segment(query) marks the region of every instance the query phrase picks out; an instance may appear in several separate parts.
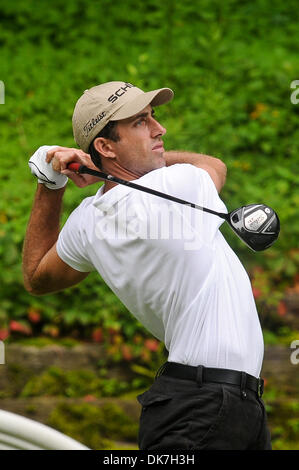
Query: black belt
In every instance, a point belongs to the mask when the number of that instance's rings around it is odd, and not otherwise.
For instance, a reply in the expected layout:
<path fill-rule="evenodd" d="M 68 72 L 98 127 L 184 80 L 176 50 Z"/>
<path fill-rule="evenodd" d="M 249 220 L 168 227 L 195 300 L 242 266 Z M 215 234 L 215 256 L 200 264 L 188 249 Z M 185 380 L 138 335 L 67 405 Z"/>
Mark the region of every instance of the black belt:
<path fill-rule="evenodd" d="M 195 381 L 201 384 L 207 382 L 222 383 L 240 386 L 243 397 L 246 397 L 245 389 L 249 389 L 257 393 L 260 398 L 264 390 L 264 380 L 261 378 L 257 378 L 247 373 L 234 370 L 217 368 L 209 368 L 202 366 L 192 366 L 171 362 L 166 362 L 159 371 L 157 375 L 167 375 L 175 378 Z"/>

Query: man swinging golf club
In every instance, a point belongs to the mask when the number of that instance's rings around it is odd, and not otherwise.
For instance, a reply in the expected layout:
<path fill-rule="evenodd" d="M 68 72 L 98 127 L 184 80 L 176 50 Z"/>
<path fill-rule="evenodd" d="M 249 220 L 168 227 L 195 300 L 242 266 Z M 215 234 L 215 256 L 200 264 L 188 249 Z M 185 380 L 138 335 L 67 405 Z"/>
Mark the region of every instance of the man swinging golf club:
<path fill-rule="evenodd" d="M 86 198 L 72 213 L 59 233 L 59 226 L 62 198 L 69 177 L 79 188 L 100 181 L 96 176 L 74 173 L 68 169 L 69 162 L 76 162 L 96 170 L 101 170 L 127 181 L 138 180 L 138 184 L 225 213 L 227 209 L 218 195 L 226 179 L 226 165 L 217 158 L 186 152 L 166 152 L 163 145 L 164 127 L 155 119 L 154 108 L 173 99 L 173 92 L 167 88 L 146 92 L 126 82 L 109 82 L 86 90 L 77 102 L 73 116 L 74 137 L 80 149 L 52 146 L 41 147 L 30 159 L 29 166 L 38 179 L 38 186 L 24 243 L 23 260 L 24 283 L 27 290 L 35 296 L 62 290 L 79 282 L 95 269 L 133 315 L 156 337 L 164 343 L 169 353 L 168 360 L 160 369 L 151 388 L 138 397 L 142 410 L 140 420 L 139 449 L 157 450 L 162 449 L 272 449 L 267 426 L 265 408 L 262 401 L 263 381 L 259 378 L 263 357 L 263 338 L 249 279 L 245 270 L 219 230 L 222 220 L 214 215 L 189 208 L 108 180 L 93 197 Z M 152 235 L 153 222 L 157 224 L 157 214 L 163 203 L 163 208 L 159 222 L 161 230 Z M 179 224 L 183 229 L 180 236 L 173 233 Z M 168 226 L 167 237 L 163 231 Z"/>

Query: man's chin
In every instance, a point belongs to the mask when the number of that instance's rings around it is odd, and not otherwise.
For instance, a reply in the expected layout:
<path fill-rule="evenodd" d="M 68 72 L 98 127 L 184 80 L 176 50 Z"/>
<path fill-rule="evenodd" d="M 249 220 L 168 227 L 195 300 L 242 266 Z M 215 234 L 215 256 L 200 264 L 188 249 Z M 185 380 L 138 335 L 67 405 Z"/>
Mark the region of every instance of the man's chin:
<path fill-rule="evenodd" d="M 166 166 L 166 161 L 164 155 L 164 151 L 160 153 L 158 157 L 157 155 L 154 160 L 155 165 L 155 169 L 161 168 L 165 166 Z"/>
<path fill-rule="evenodd" d="M 166 162 L 164 158 L 158 163 L 160 163 L 158 167 L 159 168 L 165 167 L 166 166 Z"/>

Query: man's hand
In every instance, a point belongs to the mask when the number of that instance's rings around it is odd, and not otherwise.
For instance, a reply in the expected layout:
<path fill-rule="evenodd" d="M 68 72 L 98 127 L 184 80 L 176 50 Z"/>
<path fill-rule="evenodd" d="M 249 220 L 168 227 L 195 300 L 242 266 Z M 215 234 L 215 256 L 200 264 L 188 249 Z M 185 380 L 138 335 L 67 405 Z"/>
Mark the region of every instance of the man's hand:
<path fill-rule="evenodd" d="M 52 162 L 52 167 L 55 171 L 60 173 L 66 176 L 72 180 L 77 186 L 82 188 L 95 183 L 101 181 L 99 178 L 92 175 L 82 174 L 77 174 L 67 169 L 67 164 L 71 162 L 77 162 L 83 165 L 85 165 L 95 170 L 99 170 L 93 163 L 91 159 L 90 155 L 79 149 L 74 148 L 60 147 L 55 147 L 47 152 L 46 161 L 48 163 Z"/>
<path fill-rule="evenodd" d="M 48 188 L 52 190 L 57 190 L 62 188 L 66 185 L 68 180 L 67 176 L 55 171 L 54 170 L 51 164 L 46 162 L 46 155 L 48 151 L 58 147 L 52 146 L 41 146 L 30 158 L 28 164 L 30 168 L 32 173 L 38 178 L 38 182 L 45 185 Z"/>

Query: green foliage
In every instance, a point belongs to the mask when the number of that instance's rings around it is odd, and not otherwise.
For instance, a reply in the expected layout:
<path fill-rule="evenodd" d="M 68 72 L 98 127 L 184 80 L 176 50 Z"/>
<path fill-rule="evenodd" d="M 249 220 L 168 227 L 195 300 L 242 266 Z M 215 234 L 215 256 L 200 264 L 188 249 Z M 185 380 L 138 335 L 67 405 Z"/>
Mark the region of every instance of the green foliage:
<path fill-rule="evenodd" d="M 228 177 L 222 196 L 230 210 L 243 204 L 261 201 L 266 202 L 277 210 L 281 220 L 281 237 L 274 247 L 260 254 L 253 254 L 224 225 L 222 231 L 256 281 L 256 265 L 264 271 L 261 297 L 256 297 L 262 317 L 274 312 L 282 299 L 286 288 L 292 284 L 298 268 L 298 193 L 295 188 L 298 183 L 299 106 L 290 102 L 290 83 L 299 77 L 298 57 L 296 48 L 299 11 L 295 0 L 283 3 L 278 0 L 239 1 L 201 0 L 180 2 L 151 0 L 145 2 L 100 0 L 96 2 L 53 0 L 50 5 L 46 1 L 18 0 L 12 3 L 1 2 L 1 24 L 0 37 L 1 53 L 0 78 L 5 84 L 5 105 L 0 105 L 1 151 L 0 246 L 0 328 L 10 330 L 10 319 L 21 321 L 24 334 L 55 336 L 91 337 L 93 327 L 100 325 L 106 331 L 110 328 L 121 329 L 125 340 L 130 342 L 135 335 L 146 333 L 100 278 L 94 273 L 78 286 L 61 293 L 33 299 L 23 288 L 21 266 L 22 245 L 36 185 L 27 166 L 28 157 L 42 144 L 75 145 L 72 134 L 71 119 L 74 104 L 84 89 L 101 82 L 119 79 L 126 80 L 146 89 L 168 86 L 175 90 L 174 102 L 157 110 L 157 116 L 168 130 L 165 140 L 167 149 L 182 149 L 220 156 L 228 165 Z M 65 196 L 63 222 L 83 198 L 96 193 L 97 185 L 80 190 L 70 183 Z M 38 311 L 42 321 L 37 324 L 27 318 L 32 310 Z"/>
<path fill-rule="evenodd" d="M 112 404 L 105 404 L 100 407 L 89 404 L 72 404 L 62 403 L 56 407 L 50 415 L 48 424 L 56 429 L 81 442 L 90 448 L 96 450 L 113 449 L 111 440 L 120 440 L 132 442 L 137 442 L 138 425 L 123 412 L 119 406 Z"/>
<path fill-rule="evenodd" d="M 137 379 L 131 383 L 114 378 L 104 378 L 93 372 L 88 370 L 75 370 L 65 371 L 58 367 L 50 367 L 40 375 L 31 377 L 26 383 L 19 397 L 50 396 L 62 396 L 71 398 L 75 398 L 88 396 L 95 397 L 108 397 L 119 396 L 135 388 L 138 388 L 143 385 L 141 381 Z"/>
<path fill-rule="evenodd" d="M 51 367 L 39 376 L 35 376 L 28 381 L 20 395 L 21 397 L 44 396 L 42 395 L 55 396 L 80 397 L 89 394 L 96 394 L 100 388 L 100 381 L 93 372 L 86 370 L 64 371 L 57 367 Z"/>
<path fill-rule="evenodd" d="M 298 440 L 299 432 L 299 407 L 298 400 L 291 399 L 287 399 L 283 401 L 270 400 L 267 410 L 268 417 L 271 423 L 271 431 L 272 445 L 274 450 L 282 450 L 286 449 L 299 450 Z"/>

